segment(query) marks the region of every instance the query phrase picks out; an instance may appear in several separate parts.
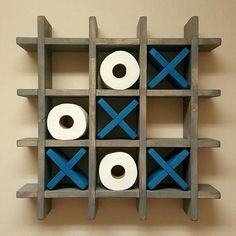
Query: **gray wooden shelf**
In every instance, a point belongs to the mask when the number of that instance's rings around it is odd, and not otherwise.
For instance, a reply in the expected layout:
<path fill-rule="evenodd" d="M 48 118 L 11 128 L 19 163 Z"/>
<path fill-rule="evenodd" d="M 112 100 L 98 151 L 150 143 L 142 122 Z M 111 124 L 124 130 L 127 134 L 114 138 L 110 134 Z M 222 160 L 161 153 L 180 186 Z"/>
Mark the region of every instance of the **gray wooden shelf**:
<path fill-rule="evenodd" d="M 188 90 L 164 89 L 157 89 L 153 90 L 147 90 L 147 96 L 150 97 L 190 97 L 191 95 L 191 90 L 187 89 Z M 85 96 L 85 97 L 89 96 L 89 91 L 85 89 L 46 89 L 45 95 L 55 97 L 53 96 L 70 97 L 77 97 L 75 96 L 81 97 Z M 96 96 L 139 96 L 139 90 L 137 89 L 120 90 L 102 89 L 97 89 L 96 92 Z M 198 94 L 199 97 L 206 98 L 217 97 L 221 95 L 221 90 L 217 89 L 199 89 Z M 36 89 L 17 89 L 17 94 L 18 96 L 27 97 L 37 97 L 38 95 L 38 90 Z"/>
<path fill-rule="evenodd" d="M 147 190 L 147 197 L 150 198 L 191 198 L 191 192 L 173 188 L 165 188 L 167 189 L 151 190 Z M 88 197 L 88 190 L 81 190 L 74 188 L 61 188 L 63 189 L 51 190 L 45 190 L 45 198 L 63 198 L 84 197 Z M 138 188 L 131 189 L 122 191 L 114 191 L 108 190 L 100 186 L 96 188 L 96 195 L 98 198 L 115 197 L 124 197 L 139 198 L 139 192 Z M 198 198 L 205 199 L 220 199 L 221 195 L 219 191 L 212 186 L 208 184 L 198 184 Z M 17 191 L 16 196 L 18 198 L 37 198 L 37 183 L 30 183 L 24 185 Z"/>
<path fill-rule="evenodd" d="M 45 38 L 45 45 L 51 50 L 56 52 L 71 51 L 75 52 L 76 51 L 88 51 L 89 47 L 89 38 Z M 139 46 L 139 39 L 135 38 L 96 38 L 96 44 L 98 48 L 105 49 L 113 48 L 114 46 L 118 46 L 124 48 L 130 47 Z M 179 46 L 185 46 L 191 44 L 184 38 L 147 38 L 147 46 L 160 46 L 171 47 L 175 48 Z M 16 43 L 21 47 L 27 51 L 32 52 L 37 51 L 37 37 L 16 37 Z M 199 50 L 204 52 L 206 51 L 210 51 L 216 48 L 221 45 L 221 38 L 199 38 Z"/>
<path fill-rule="evenodd" d="M 20 198 L 37 198 L 37 219 L 44 219 L 51 210 L 53 198 L 75 198 L 83 197 L 88 198 L 88 217 L 93 220 L 96 215 L 97 199 L 108 197 L 137 198 L 137 206 L 140 219 L 146 219 L 147 202 L 148 198 L 183 198 L 183 208 L 191 220 L 198 220 L 198 198 L 220 198 L 220 192 L 210 185 L 198 183 L 198 149 L 220 147 L 220 141 L 207 138 L 198 138 L 198 99 L 203 98 L 219 97 L 222 92 L 218 89 L 198 89 L 198 53 L 210 51 L 221 45 L 221 38 L 199 38 L 198 17 L 193 17 L 184 25 L 184 38 L 156 38 L 148 37 L 147 22 L 147 16 L 140 17 L 137 27 L 137 38 L 99 38 L 96 17 L 89 17 L 89 38 L 56 38 L 52 36 L 52 28 L 45 17 L 39 15 L 37 37 L 16 37 L 16 43 L 28 52 L 37 52 L 38 70 L 38 89 L 17 89 L 17 96 L 37 98 L 38 106 L 38 137 L 24 138 L 17 141 L 17 147 L 37 147 L 38 175 L 38 183 L 25 185 L 17 191 L 16 196 Z M 115 97 L 120 97 L 116 99 L 124 100 L 128 97 L 137 97 L 139 101 L 139 109 L 137 123 L 139 136 L 137 140 L 119 139 L 108 139 L 100 140 L 96 139 L 97 125 L 97 119 L 96 98 L 101 97 Z M 147 152 L 147 147 L 164 147 L 171 148 L 175 147 L 186 148 L 190 150 L 189 162 L 186 180 L 190 186 L 190 190 L 186 191 L 173 188 L 167 188 L 155 190 L 147 190 L 146 182 L 148 173 Z M 89 131 L 85 139 L 73 140 L 59 140 L 49 139 L 46 122 L 46 118 L 53 99 L 47 97 L 82 97 L 88 100 L 89 122 Z M 89 187 L 85 191 L 75 188 L 64 188 L 52 190 L 47 190 L 46 185 L 51 174 L 49 161 L 48 163 L 45 152 L 48 147 L 88 147 L 88 175 Z M 150 46 L 166 52 L 176 52 L 187 46 L 190 50 L 185 76 L 190 84 L 190 89 L 147 89 L 147 83 L 149 76 L 147 57 Z M 105 148 L 120 149 L 136 151 L 136 158 L 138 170 L 137 186 L 123 191 L 112 191 L 105 188 L 98 182 L 98 168 L 100 151 L 106 151 Z M 157 138 L 153 139 L 147 138 L 147 101 L 154 97 L 183 98 L 183 138 Z M 135 54 L 140 68 L 139 84 L 135 84 L 134 88 L 120 91 L 103 88 L 98 73 L 101 52 L 107 53 L 118 49 L 127 50 Z M 89 89 L 54 89 L 52 82 L 52 52 L 84 52 L 89 54 L 89 71 L 88 75 Z"/>
<path fill-rule="evenodd" d="M 147 147 L 189 147 L 191 146 L 190 141 L 190 139 L 182 138 L 155 138 L 151 139 L 147 139 Z M 140 145 L 139 140 L 116 139 L 107 139 L 103 140 L 96 140 L 96 146 L 99 147 L 139 147 Z M 78 140 L 64 140 L 46 139 L 45 142 L 45 146 L 48 147 L 83 147 L 83 146 L 87 147 L 89 142 L 89 140 L 88 139 Z M 211 148 L 220 147 L 220 141 L 214 139 L 204 138 L 199 138 L 198 141 L 198 147 L 201 148 Z M 20 147 L 37 147 L 38 145 L 38 140 L 39 139 L 31 137 L 33 138 L 25 138 L 17 140 L 17 146 Z"/>

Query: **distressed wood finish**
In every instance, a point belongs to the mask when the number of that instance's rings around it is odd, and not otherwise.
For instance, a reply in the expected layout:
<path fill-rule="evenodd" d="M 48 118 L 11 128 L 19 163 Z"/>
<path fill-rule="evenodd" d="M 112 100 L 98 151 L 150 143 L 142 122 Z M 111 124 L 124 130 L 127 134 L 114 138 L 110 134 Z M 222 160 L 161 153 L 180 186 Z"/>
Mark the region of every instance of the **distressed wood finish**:
<path fill-rule="evenodd" d="M 96 17 L 92 16 L 89 19 L 89 207 L 89 219 L 94 219 L 96 214 L 96 165 L 97 161 L 96 152 L 96 49 L 97 25 Z"/>
<path fill-rule="evenodd" d="M 198 38 L 198 17 L 192 17 L 184 27 L 184 38 L 147 38 L 147 17 L 140 17 L 138 25 L 136 38 L 98 38 L 97 33 L 98 29 L 95 16 L 89 17 L 89 38 L 52 38 L 51 33 L 51 27 L 44 16 L 39 16 L 38 21 L 38 37 L 20 37 L 16 39 L 18 45 L 28 51 L 38 52 L 38 89 L 17 89 L 17 95 L 24 97 L 33 97 L 38 99 L 38 137 L 26 138 L 17 140 L 17 147 L 38 147 L 38 183 L 26 184 L 17 191 L 16 196 L 20 198 L 37 198 L 37 219 L 44 219 L 51 208 L 51 198 L 76 198 L 81 197 L 88 198 L 88 219 L 94 219 L 96 215 L 96 198 L 137 198 L 139 216 L 142 220 L 146 218 L 146 210 L 147 198 L 175 198 L 184 199 L 184 209 L 192 220 L 197 220 L 198 198 L 208 198 L 217 199 L 221 197 L 220 192 L 210 185 L 206 184 L 198 184 L 197 161 L 198 148 L 211 148 L 220 147 L 220 141 L 207 138 L 198 138 L 197 128 L 198 120 L 198 99 L 216 97 L 221 96 L 221 91 L 216 89 L 198 89 L 198 51 L 210 51 L 222 44 L 220 38 Z M 112 139 L 96 140 L 96 97 L 110 97 L 137 97 L 139 101 L 139 139 L 135 140 L 123 139 Z M 179 189 L 169 188 L 154 190 L 146 190 L 147 169 L 146 154 L 147 147 L 175 147 L 190 148 L 191 152 L 187 176 L 187 180 L 191 186 L 190 190 L 184 191 Z M 89 137 L 85 139 L 73 140 L 56 140 L 47 138 L 46 119 L 50 103 L 54 97 L 87 97 L 89 101 Z M 88 171 L 89 186 L 87 190 L 81 190 L 77 188 L 64 188 L 52 190 L 47 190 L 45 186 L 49 178 L 49 164 L 45 155 L 45 147 L 88 147 L 89 152 L 88 156 L 89 173 Z M 187 68 L 187 77 L 191 85 L 190 89 L 147 89 L 147 46 L 153 46 L 168 51 L 178 50 L 186 46 L 191 49 L 190 62 Z M 127 50 L 138 54 L 140 70 L 139 88 L 123 90 L 97 89 L 96 79 L 97 73 L 97 52 L 108 52 L 112 50 Z M 112 150 L 123 149 L 138 150 L 138 182 L 133 188 L 122 191 L 110 191 L 97 182 L 97 146 L 101 151 L 108 147 Z M 158 138 L 150 139 L 146 137 L 147 116 L 146 111 L 147 99 L 152 99 L 153 97 L 182 98 L 184 103 L 183 138 Z M 51 52 L 60 52 L 66 51 L 70 52 L 84 51 L 89 53 L 89 89 L 52 89 Z"/>
<path fill-rule="evenodd" d="M 199 48 L 198 41 L 198 17 L 192 17 L 185 26 L 184 29 L 185 40 L 191 44 L 190 63 L 188 71 L 188 78 L 191 84 L 191 97 L 184 99 L 184 138 L 190 138 L 190 155 L 189 168 L 187 178 L 189 184 L 191 189 L 191 199 L 183 201 L 184 209 L 189 216 L 193 220 L 197 220 L 197 216 L 198 200 L 197 202 L 198 194 L 198 175 L 197 171 L 198 145 L 198 134 L 197 130 L 198 118 L 198 52 Z"/>
<path fill-rule="evenodd" d="M 45 43 L 49 49 L 53 51 L 57 51 L 61 52 L 66 51 L 88 51 L 89 43 L 89 38 L 45 38 Z M 105 49 L 112 49 L 115 45 L 123 48 L 134 48 L 139 46 L 139 40 L 136 38 L 100 38 L 95 40 L 98 48 Z M 154 45 L 162 46 L 168 48 L 177 48 L 184 45 L 190 45 L 189 41 L 186 41 L 185 38 L 148 38 L 147 44 L 150 46 L 156 46 Z M 211 51 L 221 45 L 221 38 L 199 38 L 199 50 L 203 52 Z M 32 52 L 37 51 L 37 38 L 33 37 L 16 37 L 16 43 L 21 47 L 27 51 Z"/>
<path fill-rule="evenodd" d="M 138 37 L 140 41 L 139 52 L 139 62 L 140 70 L 139 89 L 140 93 L 139 100 L 139 140 L 140 140 L 138 164 L 139 174 L 139 215 L 141 219 L 146 219 L 146 174 L 147 176 L 146 169 L 146 128 L 147 122 L 146 117 L 147 95 L 147 17 L 143 16 L 144 17 L 140 17 L 138 25 Z"/>
<path fill-rule="evenodd" d="M 38 48 L 37 46 L 38 53 L 38 184 L 37 207 L 37 211 L 38 219 L 44 219 L 50 210 L 51 208 L 51 199 L 45 199 L 44 194 L 45 186 L 48 179 L 48 164 L 45 157 L 45 150 L 46 128 L 46 117 L 47 111 L 49 107 L 48 101 L 45 96 L 45 89 L 49 89 L 52 88 L 52 81 L 51 58 L 51 52 L 48 51 L 45 46 L 45 37 L 50 37 L 52 29 L 50 25 L 44 16 L 38 16 Z"/>

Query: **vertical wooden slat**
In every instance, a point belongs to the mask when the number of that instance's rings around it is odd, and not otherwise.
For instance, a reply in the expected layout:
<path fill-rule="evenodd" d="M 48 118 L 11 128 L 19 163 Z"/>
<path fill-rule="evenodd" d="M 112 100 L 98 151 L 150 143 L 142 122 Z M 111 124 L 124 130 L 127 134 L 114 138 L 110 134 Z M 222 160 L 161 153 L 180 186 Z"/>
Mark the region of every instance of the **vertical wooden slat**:
<path fill-rule="evenodd" d="M 96 104 L 96 46 L 97 28 L 97 24 L 96 17 L 92 16 L 89 19 L 89 214 L 89 219 L 94 219 L 96 214 L 96 159 Z"/>
<path fill-rule="evenodd" d="M 51 37 L 51 27 L 50 25 L 44 16 L 38 16 L 38 43 L 37 47 L 38 55 L 38 183 L 37 206 L 37 211 L 38 219 L 44 219 L 50 210 L 51 208 L 51 199 L 44 199 L 44 192 L 46 184 L 45 182 L 49 179 L 47 177 L 49 174 L 48 165 L 45 159 L 45 150 L 46 128 L 46 117 L 48 106 L 48 102 L 45 97 L 45 89 L 49 89 L 52 88 L 52 82 L 51 59 L 51 52 L 46 49 L 45 44 L 45 37 Z"/>
<path fill-rule="evenodd" d="M 184 209 L 189 216 L 193 220 L 197 220 L 198 216 L 198 166 L 197 168 L 198 163 L 197 159 L 198 159 L 198 123 L 198 53 L 199 49 L 198 40 L 198 17 L 194 16 L 189 20 L 185 26 L 184 31 L 185 41 L 191 45 L 190 62 L 188 72 L 188 77 L 191 82 L 191 98 L 184 98 L 184 138 L 190 138 L 190 157 L 189 168 L 188 172 L 187 179 L 191 186 L 191 199 L 184 200 Z"/>
<path fill-rule="evenodd" d="M 140 39 L 139 54 L 140 77 L 139 84 L 140 98 L 139 96 L 140 101 L 139 112 L 139 135 L 140 143 L 138 164 L 139 162 L 139 193 L 140 191 L 139 200 L 139 216 L 142 220 L 146 218 L 146 201 L 147 197 L 146 193 L 146 122 L 147 88 L 147 17 L 143 16 L 139 18 L 138 29 L 138 38 Z"/>

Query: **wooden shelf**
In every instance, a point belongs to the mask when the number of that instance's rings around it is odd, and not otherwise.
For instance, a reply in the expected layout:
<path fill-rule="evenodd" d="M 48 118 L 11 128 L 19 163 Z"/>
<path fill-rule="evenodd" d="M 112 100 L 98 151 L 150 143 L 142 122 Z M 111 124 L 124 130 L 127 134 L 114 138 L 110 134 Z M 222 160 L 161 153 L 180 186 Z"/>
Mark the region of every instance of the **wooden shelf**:
<path fill-rule="evenodd" d="M 172 188 L 165 188 L 167 189 L 153 190 L 147 190 L 147 197 L 150 198 L 191 198 L 191 192 Z M 88 190 L 81 190 L 74 188 L 62 188 L 64 189 L 52 190 L 45 190 L 45 198 L 65 198 L 84 197 L 88 197 Z M 96 195 L 98 198 L 115 197 L 125 197 L 130 198 L 128 197 L 139 198 L 139 189 L 137 188 L 127 190 L 119 191 L 112 191 L 104 188 L 100 186 L 96 190 Z M 208 184 L 199 184 L 198 187 L 199 189 L 198 194 L 198 198 L 205 199 L 220 199 L 221 195 L 219 191 L 212 186 Z M 18 198 L 37 198 L 37 184 L 30 183 L 26 184 L 17 191 L 16 196 Z"/>
<path fill-rule="evenodd" d="M 66 97 L 85 97 L 89 96 L 89 91 L 85 89 L 46 89 L 46 96 L 50 96 L 55 97 L 59 96 Z M 191 90 L 178 90 L 174 89 L 174 90 L 170 89 L 168 90 L 161 89 L 157 90 L 147 90 L 147 96 L 150 97 L 190 97 L 191 95 Z M 96 92 L 96 96 L 139 96 L 139 90 L 137 89 L 120 90 L 102 89 L 97 89 Z M 215 89 L 200 89 L 199 92 L 199 97 L 206 98 L 217 97 L 221 95 L 221 90 Z M 38 96 L 38 90 L 36 89 L 17 89 L 17 94 L 18 96 L 27 97 L 34 97 Z"/>
<path fill-rule="evenodd" d="M 147 147 L 190 147 L 190 141 L 189 139 L 179 138 L 157 138 L 155 139 L 147 139 Z M 99 147 L 139 147 L 139 140 L 117 139 L 111 140 L 113 139 L 106 139 L 104 140 L 96 140 L 96 146 Z M 45 142 L 45 146 L 48 147 L 87 147 L 88 145 L 89 140 L 88 139 L 78 140 L 64 140 L 46 139 Z M 198 141 L 198 147 L 201 148 L 209 148 L 220 147 L 220 141 L 214 139 L 204 138 L 199 138 Z M 17 140 L 17 146 L 20 147 L 36 147 L 38 144 L 38 140 L 39 139 L 31 137 L 33 138 L 25 138 Z"/>
<path fill-rule="evenodd" d="M 60 140 L 50 139 L 46 139 L 45 142 L 45 146 L 48 147 L 88 147 L 88 139 L 76 140 Z M 24 139 L 17 140 L 17 146 L 20 147 L 37 147 L 38 145 L 38 138 L 22 138 Z"/>
<path fill-rule="evenodd" d="M 126 198 L 138 198 L 139 196 L 139 190 L 138 188 L 128 189 L 129 190 L 115 191 L 109 190 L 101 186 L 98 186 L 96 189 L 96 197 L 101 198 L 119 197 Z"/>
<path fill-rule="evenodd" d="M 88 97 L 89 95 L 89 91 L 85 89 L 46 89 L 46 96 L 57 97 L 61 96 L 62 97 Z M 18 96 L 27 97 L 37 97 L 38 95 L 38 89 L 17 89 L 17 94 Z"/>
<path fill-rule="evenodd" d="M 220 198 L 220 192 L 208 184 L 198 184 L 198 148 L 209 148 L 220 147 L 220 141 L 206 138 L 198 138 L 198 99 L 203 98 L 219 97 L 222 92 L 218 89 L 198 89 L 198 70 L 199 52 L 211 51 L 221 45 L 221 38 L 199 38 L 199 26 L 198 17 L 194 16 L 184 25 L 184 38 L 147 38 L 147 17 L 141 16 L 137 25 L 137 38 L 99 38 L 96 17 L 89 17 L 89 38 L 56 38 L 52 36 L 52 27 L 44 16 L 38 16 L 38 22 L 37 37 L 19 37 L 15 40 L 19 46 L 29 52 L 37 52 L 38 68 L 38 89 L 17 89 L 17 95 L 25 97 L 33 97 L 38 99 L 38 137 L 32 138 L 24 138 L 17 141 L 17 147 L 38 147 L 38 183 L 25 185 L 15 194 L 20 198 L 37 198 L 37 219 L 44 219 L 51 209 L 51 198 L 63 198 L 84 197 L 88 198 L 88 215 L 90 219 L 94 219 L 96 215 L 96 198 L 115 197 L 138 198 L 138 210 L 140 219 L 145 219 L 147 210 L 147 198 L 172 198 L 191 199 L 184 202 L 184 209 L 192 220 L 197 220 L 198 198 Z M 190 173 L 187 177 L 186 181 L 191 184 L 189 191 L 183 191 L 179 189 L 169 188 L 151 191 L 147 189 L 147 151 L 148 147 L 174 147 L 191 148 L 191 153 L 186 171 Z M 119 139 L 108 139 L 100 140 L 96 139 L 97 129 L 97 119 L 96 98 L 117 96 L 122 101 L 121 97 L 136 97 L 139 101 L 138 123 L 139 135 L 139 140 Z M 86 139 L 72 140 L 63 140 L 47 139 L 46 120 L 48 112 L 51 107 L 51 99 L 47 97 L 86 97 L 89 107 L 89 131 Z M 44 190 L 45 184 L 51 180 L 47 177 L 51 175 L 50 162 L 45 161 L 47 147 L 88 147 L 88 189 L 84 191 L 74 188 L 65 188 L 53 190 Z M 124 191 L 113 191 L 106 189 L 97 182 L 97 147 L 103 151 L 109 147 L 120 147 L 133 148 L 137 157 L 138 178 L 137 180 L 138 186 Z M 147 89 L 149 73 L 148 66 L 148 49 L 153 47 L 162 52 L 178 52 L 186 47 L 190 49 L 184 68 L 184 77 L 188 79 L 191 89 Z M 101 57 L 107 53 L 116 50 L 128 50 L 136 55 L 140 70 L 138 89 L 117 90 L 105 89 L 97 89 L 101 82 L 97 76 Z M 146 138 L 147 122 L 147 100 L 153 97 L 183 98 L 183 138 L 160 138 L 150 139 Z M 52 52 L 80 52 L 88 54 L 89 74 L 88 72 L 89 89 L 52 89 Z"/>
<path fill-rule="evenodd" d="M 62 189 L 50 190 L 45 190 L 45 198 L 73 198 L 84 197 L 88 197 L 88 190 L 82 190 L 75 188 L 60 188 Z"/>
<path fill-rule="evenodd" d="M 167 189 L 151 190 L 147 190 L 147 197 L 150 198 L 191 198 L 191 191 L 184 191 L 179 189 L 169 188 L 165 188 Z M 221 195 L 219 191 L 217 190 L 212 186 L 208 184 L 199 184 L 198 187 L 198 198 L 205 199 L 220 199 Z"/>
<path fill-rule="evenodd" d="M 45 45 L 53 51 L 57 52 L 70 51 L 88 51 L 89 42 L 88 38 L 45 38 Z M 131 48 L 139 45 L 139 38 L 96 38 L 96 44 L 98 48 L 105 49 L 114 48 L 114 46 L 118 46 L 124 48 L 131 47 Z M 149 38 L 147 42 L 147 46 L 159 46 L 165 48 L 176 50 L 177 49 L 184 46 L 189 45 L 184 38 Z M 37 51 L 37 37 L 16 37 L 16 43 L 22 48 L 29 52 L 33 52 Z M 199 38 L 199 50 L 203 52 L 207 51 L 211 51 L 221 45 L 221 38 Z"/>
<path fill-rule="evenodd" d="M 119 90 L 105 89 L 97 89 L 96 92 L 96 96 L 139 96 L 139 90 L 137 89 Z"/>
<path fill-rule="evenodd" d="M 187 89 L 188 90 L 178 89 L 157 89 L 152 90 L 151 89 L 147 90 L 147 96 L 150 97 L 190 97 L 191 95 L 191 90 Z M 221 95 L 221 90 L 217 89 L 199 89 L 198 94 L 199 97 L 207 98 L 208 97 L 217 97 Z"/>

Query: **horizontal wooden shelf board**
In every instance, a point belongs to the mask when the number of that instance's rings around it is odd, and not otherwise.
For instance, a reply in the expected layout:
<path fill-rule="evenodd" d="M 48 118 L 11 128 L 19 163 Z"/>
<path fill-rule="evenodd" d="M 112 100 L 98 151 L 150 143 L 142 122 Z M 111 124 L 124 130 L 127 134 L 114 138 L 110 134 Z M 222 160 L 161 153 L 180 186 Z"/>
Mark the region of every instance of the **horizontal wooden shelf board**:
<path fill-rule="evenodd" d="M 109 197 L 109 198 L 113 197 L 117 198 L 121 197 L 124 198 L 128 198 L 132 197 L 137 198 L 139 197 L 139 189 L 137 188 L 125 190 L 118 191 L 114 191 L 106 189 L 103 187 L 97 187 L 96 192 L 96 197 L 100 198 L 104 198 Z"/>
<path fill-rule="evenodd" d="M 82 190 L 75 188 L 61 188 L 63 189 L 49 190 L 45 190 L 45 198 L 69 198 L 84 197 L 88 197 L 88 190 Z"/>
<path fill-rule="evenodd" d="M 120 90 L 104 89 L 97 89 L 96 91 L 96 95 L 99 96 L 139 96 L 139 91 L 138 89 L 134 89 Z"/>
<path fill-rule="evenodd" d="M 89 42 L 88 38 L 45 38 L 45 44 L 53 51 L 88 51 Z M 139 45 L 139 38 L 96 38 L 96 45 L 99 47 L 106 47 L 104 48 L 115 46 L 122 46 L 126 47 L 129 46 L 131 47 Z M 179 47 L 177 46 L 184 46 L 189 45 L 184 38 L 149 38 L 147 41 L 147 45 L 152 46 L 162 46 L 171 47 L 174 49 Z M 199 38 L 199 51 L 210 51 L 221 45 L 221 38 Z M 16 43 L 21 47 L 27 51 L 37 51 L 37 37 L 16 37 Z"/>
<path fill-rule="evenodd" d="M 16 193 L 16 197 L 19 198 L 36 198 L 37 196 L 38 187 L 36 183 L 30 183 L 26 184 L 19 189 Z"/>
<path fill-rule="evenodd" d="M 219 191 L 215 188 L 209 184 L 199 184 L 198 187 L 198 198 L 208 199 L 206 198 L 215 199 L 220 199 L 221 197 L 221 195 Z"/>
<path fill-rule="evenodd" d="M 186 191 L 179 189 L 169 188 L 165 188 L 167 189 L 151 190 L 147 190 L 147 197 L 150 198 L 191 198 L 191 192 L 190 190 Z M 217 190 L 212 186 L 208 184 L 199 184 L 198 187 L 198 198 L 207 199 L 219 199 L 221 196 L 219 191 Z"/>
<path fill-rule="evenodd" d="M 151 139 L 147 139 L 147 147 L 190 147 L 190 139 L 180 138 L 155 138 Z M 213 139 L 203 138 L 199 138 L 198 141 L 198 146 L 199 148 L 206 147 L 220 147 L 220 141 Z"/>
<path fill-rule="evenodd" d="M 154 139 L 147 139 L 147 147 L 190 147 L 190 141 L 189 139 L 179 138 L 156 138 Z M 96 146 L 99 147 L 139 147 L 139 140 L 116 139 L 108 139 L 106 140 L 96 140 Z M 48 147 L 81 147 L 83 146 L 87 147 L 88 145 L 89 140 L 88 139 L 76 140 L 64 140 L 46 139 L 45 142 L 45 146 Z M 199 148 L 203 148 L 220 147 L 220 141 L 213 139 L 203 138 L 199 138 L 198 141 L 198 146 Z M 38 145 L 38 140 L 39 139 L 31 137 L 33 138 L 25 138 L 17 140 L 17 146 L 20 147 L 33 147 Z"/>
<path fill-rule="evenodd" d="M 88 139 L 76 140 L 62 140 L 46 139 L 45 142 L 45 146 L 48 147 L 87 147 L 89 142 Z M 34 147 L 38 146 L 38 139 L 36 138 L 22 138 L 24 139 L 17 140 L 17 146 L 20 147 Z"/>
<path fill-rule="evenodd" d="M 155 190 L 147 190 L 147 197 L 150 198 L 191 198 L 191 191 L 184 191 L 179 189 L 169 188 L 165 189 Z M 45 198 L 63 198 L 84 197 L 88 196 L 88 190 L 81 190 L 74 188 L 62 188 L 64 189 L 50 190 L 45 190 Z M 100 198 L 113 197 L 121 197 L 123 198 L 130 197 L 139 198 L 139 189 L 137 188 L 127 190 L 119 191 L 113 191 L 106 189 L 102 187 L 97 187 L 96 192 L 96 197 Z M 207 184 L 198 184 L 198 198 L 205 199 L 220 199 L 221 195 L 219 191 L 211 185 Z M 27 183 L 16 192 L 16 198 L 37 198 L 37 183 Z"/>
<path fill-rule="evenodd" d="M 148 91 L 147 89 L 147 96 L 152 97 L 190 97 L 191 95 L 191 90 L 187 89 L 188 90 L 180 89 L 152 89 L 154 90 L 149 89 Z M 199 89 L 198 92 L 199 97 L 217 97 L 221 95 L 221 90 L 215 89 Z"/>
<path fill-rule="evenodd" d="M 46 89 L 46 96 L 59 97 L 59 96 L 66 97 L 84 97 L 89 96 L 89 90 L 85 89 Z M 38 90 L 36 89 L 19 89 L 17 90 L 17 94 L 18 96 L 27 97 L 34 97 L 38 96 Z"/>
<path fill-rule="evenodd" d="M 147 96 L 152 97 L 190 97 L 191 95 L 191 90 L 187 90 L 167 89 L 169 90 L 161 89 L 157 89 L 155 90 L 147 90 Z M 59 96 L 78 97 L 89 96 L 89 90 L 85 89 L 46 89 L 46 96 L 50 96 L 55 97 Z M 139 96 L 139 90 L 137 89 L 118 90 L 106 89 L 97 89 L 96 92 L 96 96 Z M 199 97 L 217 97 L 221 95 L 221 90 L 215 89 L 200 89 L 199 92 Z M 39 94 L 37 89 L 18 89 L 17 91 L 17 95 L 19 96 L 26 97 L 35 97 Z"/>

